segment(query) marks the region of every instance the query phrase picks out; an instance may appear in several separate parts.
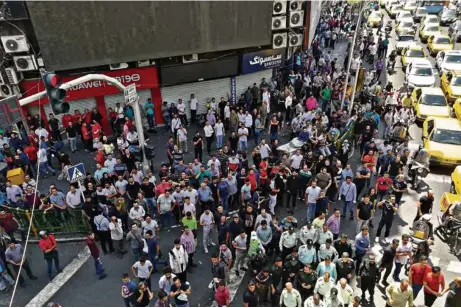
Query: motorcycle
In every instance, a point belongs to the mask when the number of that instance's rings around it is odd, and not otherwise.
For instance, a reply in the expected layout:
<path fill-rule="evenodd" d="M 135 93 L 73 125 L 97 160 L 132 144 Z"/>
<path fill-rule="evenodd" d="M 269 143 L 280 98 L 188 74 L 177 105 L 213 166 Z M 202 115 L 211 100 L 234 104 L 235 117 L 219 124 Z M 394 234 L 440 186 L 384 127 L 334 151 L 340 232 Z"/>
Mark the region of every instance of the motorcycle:
<path fill-rule="evenodd" d="M 408 175 L 411 181 L 411 185 L 413 189 L 417 191 L 423 179 L 430 173 L 429 164 L 430 155 L 425 149 L 420 146 L 419 150 L 414 154 L 412 161 L 409 166 Z"/>

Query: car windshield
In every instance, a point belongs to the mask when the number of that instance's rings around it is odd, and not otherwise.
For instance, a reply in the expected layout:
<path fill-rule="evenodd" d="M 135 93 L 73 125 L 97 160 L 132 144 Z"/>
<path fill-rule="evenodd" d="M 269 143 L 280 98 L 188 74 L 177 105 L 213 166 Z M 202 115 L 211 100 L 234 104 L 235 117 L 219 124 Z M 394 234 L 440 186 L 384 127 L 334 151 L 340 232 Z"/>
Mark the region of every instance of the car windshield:
<path fill-rule="evenodd" d="M 461 145 L 461 131 L 448 130 L 444 129 L 436 129 L 432 135 L 430 140 L 437 142 L 446 144 Z"/>
<path fill-rule="evenodd" d="M 407 35 L 405 36 L 400 36 L 399 39 L 401 41 L 414 41 L 414 37 L 413 35 L 409 36 L 411 35 Z"/>
<path fill-rule="evenodd" d="M 411 22 L 402 22 L 401 25 L 401 27 L 408 28 L 412 27 L 413 25 L 413 23 Z"/>
<path fill-rule="evenodd" d="M 461 55 L 447 55 L 445 61 L 446 63 L 450 63 L 461 64 Z"/>
<path fill-rule="evenodd" d="M 451 85 L 454 86 L 461 86 L 461 76 L 456 77 L 452 78 Z"/>
<path fill-rule="evenodd" d="M 427 67 L 422 67 L 424 68 L 414 68 L 411 73 L 412 75 L 417 76 L 433 76 L 432 69 Z"/>
<path fill-rule="evenodd" d="M 379 18 L 381 18 L 381 14 L 378 12 L 375 12 L 371 13 L 370 17 L 374 19 Z"/>
<path fill-rule="evenodd" d="M 436 26 L 427 26 L 429 27 L 425 27 L 424 31 L 433 32 L 438 31 L 438 27 Z"/>
<path fill-rule="evenodd" d="M 456 15 L 456 11 L 454 10 L 449 10 L 445 12 L 444 13 L 446 17 L 455 17 Z"/>
<path fill-rule="evenodd" d="M 424 8 L 420 8 L 417 10 L 417 14 L 423 15 L 427 14 L 427 10 Z"/>
<path fill-rule="evenodd" d="M 439 37 L 441 38 L 436 38 L 434 41 L 435 44 L 450 44 L 450 40 L 449 38 L 445 38 Z"/>
<path fill-rule="evenodd" d="M 445 2 L 443 1 L 434 1 L 430 0 L 432 1 L 423 1 L 425 2 L 421 5 L 428 6 L 444 6 L 445 4 Z"/>
<path fill-rule="evenodd" d="M 408 50 L 406 54 L 407 57 L 424 57 L 424 52 L 421 50 Z"/>
<path fill-rule="evenodd" d="M 447 104 L 444 96 L 443 95 L 431 94 L 427 94 L 423 96 L 421 100 L 421 104 L 432 106 L 446 106 Z"/>

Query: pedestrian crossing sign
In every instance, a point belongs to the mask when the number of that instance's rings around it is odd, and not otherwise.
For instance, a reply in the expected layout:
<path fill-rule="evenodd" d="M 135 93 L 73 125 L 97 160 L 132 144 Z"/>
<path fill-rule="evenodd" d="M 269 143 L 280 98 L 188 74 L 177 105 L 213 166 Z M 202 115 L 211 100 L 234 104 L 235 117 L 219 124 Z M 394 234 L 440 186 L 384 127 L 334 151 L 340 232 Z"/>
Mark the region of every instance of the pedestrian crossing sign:
<path fill-rule="evenodd" d="M 83 163 L 80 163 L 78 164 L 68 168 L 68 180 L 70 183 L 74 183 L 83 180 L 85 177 L 85 173 L 86 175 L 85 169 Z"/>

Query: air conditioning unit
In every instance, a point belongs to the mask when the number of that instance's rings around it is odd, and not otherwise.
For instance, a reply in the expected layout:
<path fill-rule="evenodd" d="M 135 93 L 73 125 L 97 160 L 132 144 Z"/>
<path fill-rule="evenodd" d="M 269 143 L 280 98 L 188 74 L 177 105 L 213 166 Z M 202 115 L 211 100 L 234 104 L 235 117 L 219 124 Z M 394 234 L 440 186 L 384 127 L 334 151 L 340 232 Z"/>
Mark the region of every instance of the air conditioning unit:
<path fill-rule="evenodd" d="M 19 84 L 19 83 L 23 78 L 23 77 L 22 73 L 18 73 L 15 68 L 11 67 L 6 67 L 5 70 L 6 76 L 9 84 Z"/>
<path fill-rule="evenodd" d="M 25 56 L 17 56 L 13 57 L 13 59 L 15 64 L 16 70 L 20 72 L 23 71 L 31 71 L 38 70 L 38 67 L 34 55 L 29 55 Z"/>
<path fill-rule="evenodd" d="M 295 11 L 297 11 L 302 9 L 302 1 L 290 1 L 289 8 L 290 12 Z"/>
<path fill-rule="evenodd" d="M 140 67 L 144 67 L 149 66 L 151 65 L 150 60 L 139 60 L 141 61 L 137 61 L 137 66 Z"/>
<path fill-rule="evenodd" d="M 287 46 L 287 33 L 275 33 L 273 34 L 272 43 L 272 47 L 273 49 L 286 48 Z"/>
<path fill-rule="evenodd" d="M 23 35 L 17 35 L 13 36 L 2 36 L 1 39 L 4 49 L 6 53 L 11 53 L 28 52 L 29 50 L 29 46 L 27 40 L 27 38 Z"/>
<path fill-rule="evenodd" d="M 277 17 L 272 17 L 272 30 L 279 30 L 286 29 L 287 22 L 286 18 L 287 20 L 286 16 L 275 16 Z"/>
<path fill-rule="evenodd" d="M 288 41 L 289 47 L 301 46 L 303 42 L 303 36 L 302 34 L 298 34 L 290 33 L 289 36 Z"/>
<path fill-rule="evenodd" d="M 287 1 L 285 0 L 275 0 L 273 3 L 273 11 L 272 15 L 276 15 L 285 14 L 287 10 Z"/>
<path fill-rule="evenodd" d="M 18 86 L 12 85 L 0 85 L 0 96 L 3 97 L 7 97 L 15 95 L 19 96 L 18 97 L 18 98 L 22 97 L 22 94 L 21 94 L 19 89 Z"/>
<path fill-rule="evenodd" d="M 110 66 L 110 70 L 117 70 L 124 69 L 128 68 L 128 63 L 114 63 L 116 64 L 111 64 Z"/>
<path fill-rule="evenodd" d="M 302 11 L 293 11 L 295 12 L 290 12 L 289 23 L 289 27 L 292 28 L 299 27 L 303 27 L 304 21 L 304 12 Z"/>
<path fill-rule="evenodd" d="M 182 56 L 183 63 L 190 63 L 197 62 L 198 60 L 198 54 L 189 54 L 191 55 L 186 55 Z"/>

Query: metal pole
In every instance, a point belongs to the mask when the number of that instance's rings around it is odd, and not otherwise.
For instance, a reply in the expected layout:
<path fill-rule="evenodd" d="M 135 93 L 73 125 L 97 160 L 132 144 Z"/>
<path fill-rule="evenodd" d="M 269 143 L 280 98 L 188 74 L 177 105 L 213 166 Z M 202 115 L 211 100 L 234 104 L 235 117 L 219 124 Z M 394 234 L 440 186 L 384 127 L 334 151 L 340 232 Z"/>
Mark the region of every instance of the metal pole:
<path fill-rule="evenodd" d="M 142 119 L 141 112 L 139 104 L 139 95 L 136 100 L 132 105 L 134 113 L 136 128 L 138 135 L 139 145 L 141 149 L 142 153 L 142 159 L 143 171 L 147 168 L 151 168 L 150 167 L 147 160 L 144 148 L 145 141 L 144 134 L 144 129 L 142 125 Z"/>
<path fill-rule="evenodd" d="M 354 83 L 354 85 L 352 91 L 350 103 L 349 108 L 349 116 L 351 116 L 351 113 L 353 108 L 354 102 L 356 91 L 357 83 L 360 70 L 360 67 L 359 67 L 356 72 Z"/>
<path fill-rule="evenodd" d="M 363 12 L 366 7 L 367 6 L 363 6 L 363 3 L 361 3 L 362 7 L 360 11 L 353 39 L 351 47 L 349 53 L 348 58 L 348 62 L 346 70 L 346 83 L 347 83 L 344 89 L 341 104 L 341 109 L 343 109 L 345 98 L 347 91 L 347 86 L 350 72 L 350 68 L 353 55 L 355 47 L 355 44 L 357 37 L 358 32 L 360 31 L 361 23 Z"/>

